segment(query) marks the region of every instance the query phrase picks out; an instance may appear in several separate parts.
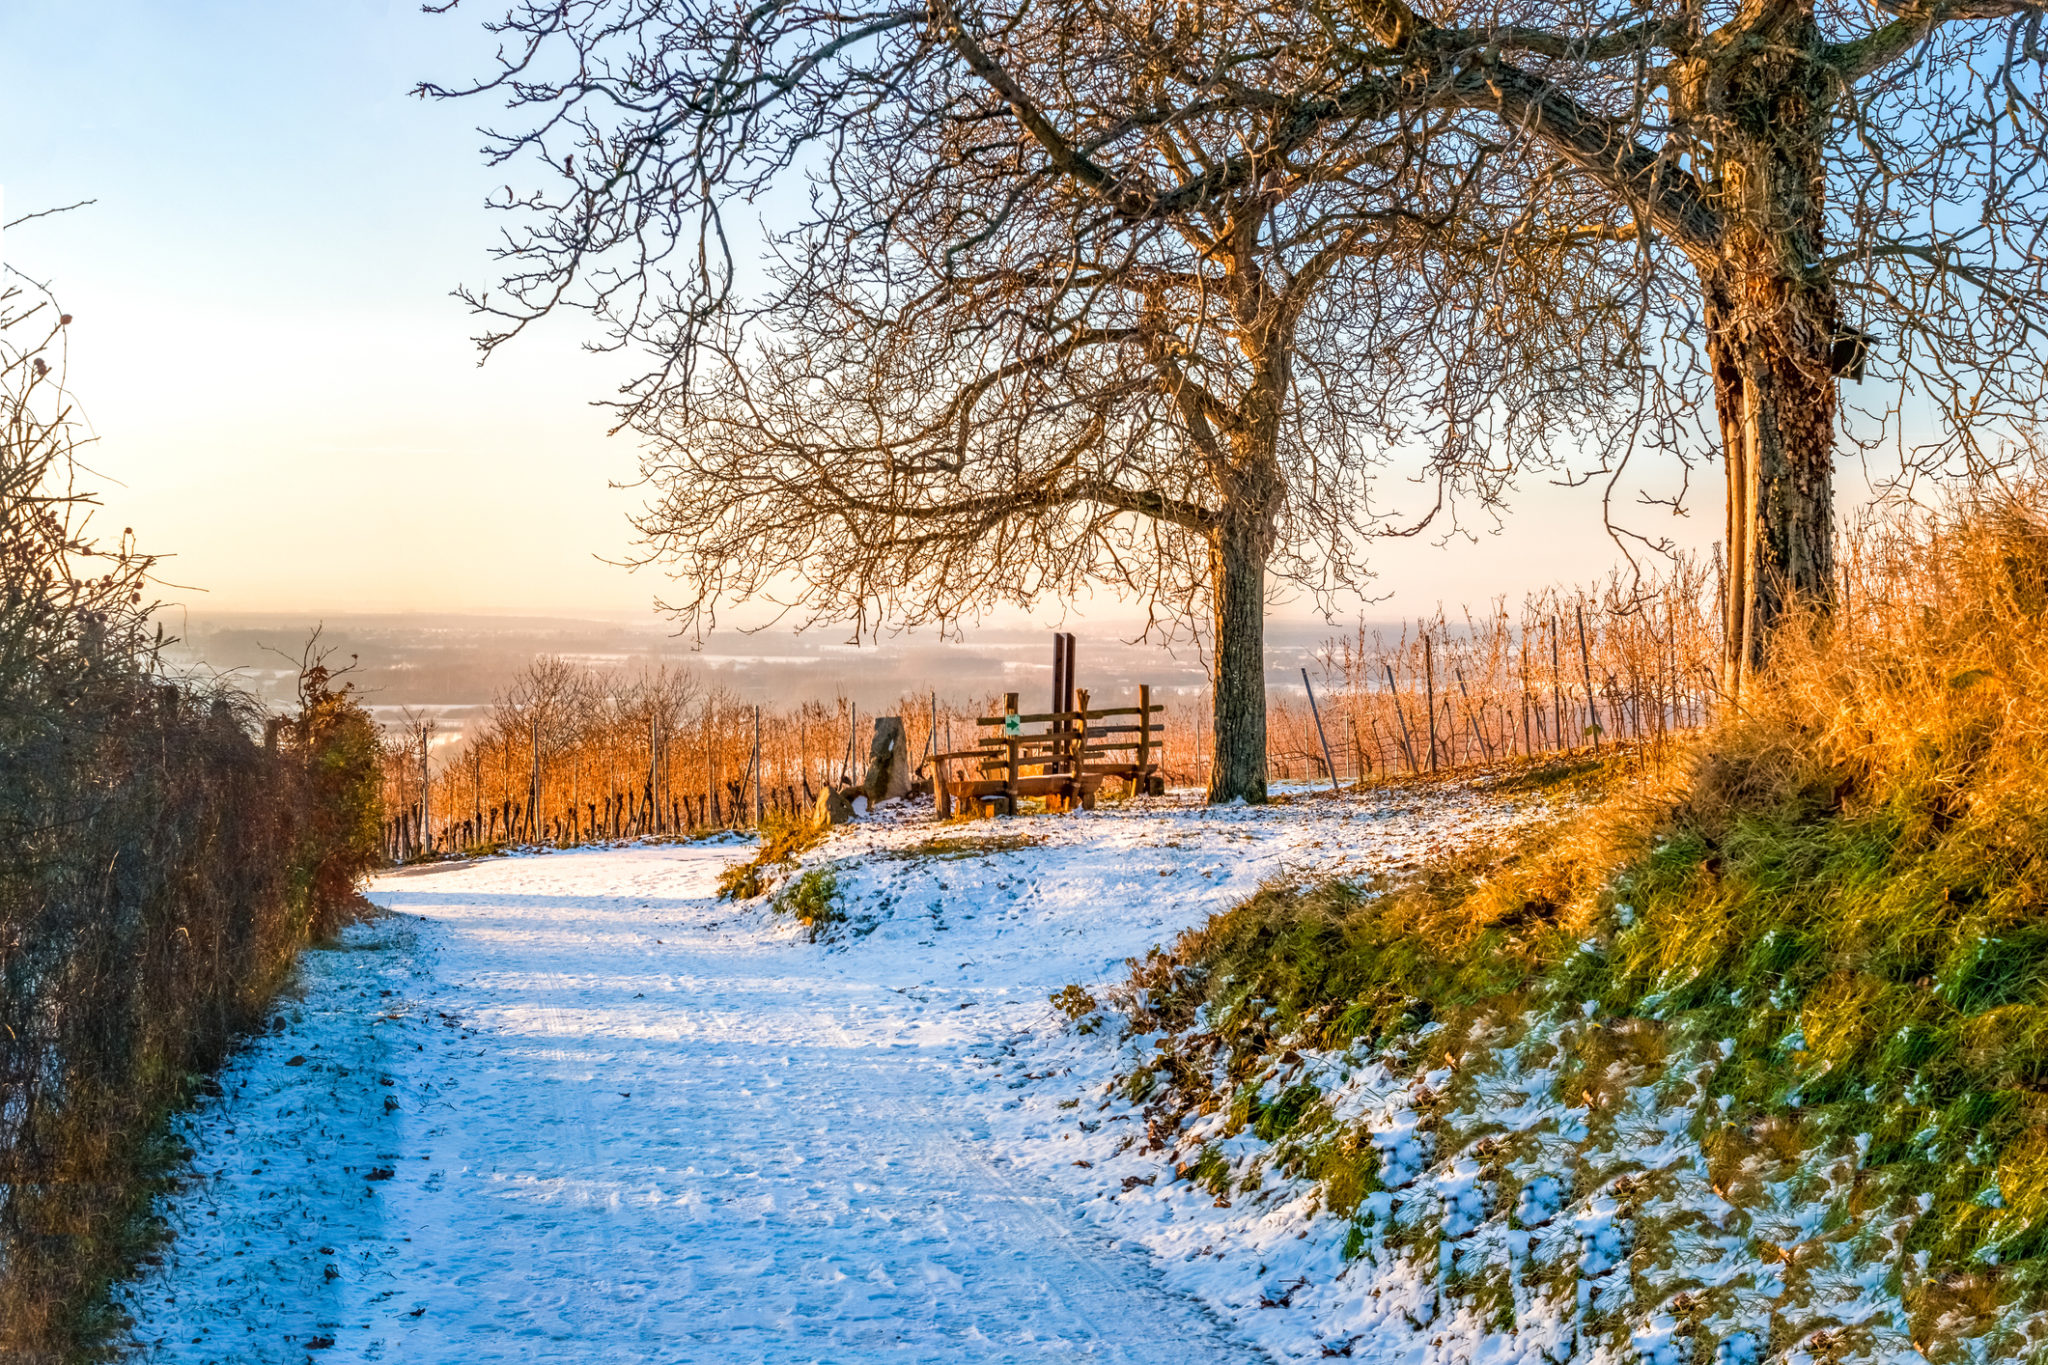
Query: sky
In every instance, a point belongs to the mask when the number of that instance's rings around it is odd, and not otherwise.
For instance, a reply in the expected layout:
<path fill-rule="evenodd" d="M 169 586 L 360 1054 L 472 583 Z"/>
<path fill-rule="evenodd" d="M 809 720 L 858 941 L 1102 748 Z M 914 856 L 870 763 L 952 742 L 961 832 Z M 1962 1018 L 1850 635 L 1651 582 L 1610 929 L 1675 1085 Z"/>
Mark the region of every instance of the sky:
<path fill-rule="evenodd" d="M 497 225 L 481 205 L 495 178 L 478 153 L 488 105 L 423 103 L 407 93 L 422 78 L 451 82 L 486 69 L 493 43 L 479 30 L 486 6 L 426 16 L 414 0 L 60 2 L 0 7 L 0 179 L 8 218 L 90 198 L 90 207 L 16 227 L 0 247 L 7 265 L 52 286 L 71 313 L 69 372 L 98 440 L 89 455 L 107 529 L 135 526 L 145 547 L 167 552 L 168 595 L 194 611 L 442 611 L 646 616 L 661 583 L 615 565 L 630 553 L 636 452 L 595 407 L 623 373 L 619 359 L 585 353 L 571 324 L 547 325 L 478 368 L 470 318 L 450 290 L 493 282 L 488 252 Z M 1621 556 L 1602 530 L 1597 490 L 1526 486 L 1500 530 L 1473 542 L 1402 541 L 1374 550 L 1375 600 L 1343 603 L 1340 611 L 1387 619 L 1604 574 Z M 1693 515 L 1681 524 L 1646 510 L 1635 523 L 1702 548 L 1716 538 L 1721 504 L 1713 468 L 1696 471 Z M 1106 621 L 1130 610 L 1107 598 L 1081 610 Z M 1310 614 L 1300 600 L 1278 606 L 1281 617 Z"/>

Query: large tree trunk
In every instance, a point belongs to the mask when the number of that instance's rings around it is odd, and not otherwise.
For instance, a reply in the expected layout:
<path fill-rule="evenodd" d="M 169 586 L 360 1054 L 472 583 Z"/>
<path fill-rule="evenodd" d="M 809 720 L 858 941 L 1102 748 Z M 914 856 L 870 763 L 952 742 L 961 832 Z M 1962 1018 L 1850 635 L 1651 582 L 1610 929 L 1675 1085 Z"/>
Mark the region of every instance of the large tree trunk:
<path fill-rule="evenodd" d="M 1707 283 L 1708 354 L 1713 367 L 1727 475 L 1727 579 L 1724 657 L 1724 684 L 1736 696 L 1763 663 L 1767 643 L 1796 601 L 1824 610 L 1831 601 L 1833 571 L 1832 482 L 1837 395 L 1833 353 L 1839 349 L 1833 299 L 1809 286 L 1732 271 Z"/>
<path fill-rule="evenodd" d="M 1829 66 L 1813 56 L 1822 43 L 1810 0 L 1780 0 L 1743 9 L 1738 41 L 1710 45 L 1674 64 L 1671 81 L 1678 124 L 1703 134 L 1709 193 L 1726 226 L 1717 247 L 1693 257 L 1703 290 L 1705 323 L 1728 479 L 1723 684 L 1735 695 L 1764 663 L 1770 639 L 1797 602 L 1825 610 L 1832 591 L 1832 485 L 1838 372 L 1861 368 L 1860 340 L 1844 336 L 1836 294 L 1818 262 L 1825 256 L 1825 178 L 1821 155 L 1838 92 Z"/>
<path fill-rule="evenodd" d="M 1214 615 L 1213 746 L 1207 800 L 1213 804 L 1240 798 L 1259 804 L 1267 800 L 1266 709 L 1263 644 L 1266 545 L 1253 517 L 1232 517 L 1213 534 L 1210 543 L 1211 578 Z"/>

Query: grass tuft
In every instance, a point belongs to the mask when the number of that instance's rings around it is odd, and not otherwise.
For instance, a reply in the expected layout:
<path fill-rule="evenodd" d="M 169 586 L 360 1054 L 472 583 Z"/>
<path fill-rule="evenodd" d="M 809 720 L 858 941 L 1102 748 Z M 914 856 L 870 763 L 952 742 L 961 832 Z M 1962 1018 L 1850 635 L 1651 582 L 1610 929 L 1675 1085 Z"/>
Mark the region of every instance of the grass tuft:
<path fill-rule="evenodd" d="M 766 893 L 780 879 L 778 875 L 793 867 L 801 854 L 824 840 L 829 827 L 817 824 L 804 814 L 770 813 L 764 817 L 759 830 L 759 843 L 753 858 L 727 866 L 719 875 L 718 897 L 727 900 L 751 899 Z"/>
<path fill-rule="evenodd" d="M 835 873 L 829 867 L 805 872 L 777 893 L 771 905 L 777 913 L 790 915 L 806 926 L 810 941 L 818 941 L 835 925 L 845 922 L 847 917 L 838 903 L 839 890 Z"/>

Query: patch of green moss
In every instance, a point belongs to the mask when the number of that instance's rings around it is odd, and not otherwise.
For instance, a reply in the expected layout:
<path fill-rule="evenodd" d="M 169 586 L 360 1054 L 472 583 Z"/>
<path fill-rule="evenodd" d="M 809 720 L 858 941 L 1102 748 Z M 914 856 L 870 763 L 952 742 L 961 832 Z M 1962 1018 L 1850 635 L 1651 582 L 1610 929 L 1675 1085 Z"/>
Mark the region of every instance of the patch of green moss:
<path fill-rule="evenodd" d="M 1213 1145 L 1205 1144 L 1199 1151 L 1195 1160 L 1183 1173 L 1186 1178 L 1208 1190 L 1219 1199 L 1228 1197 L 1230 1186 L 1230 1171 L 1228 1163 L 1220 1149 Z"/>
<path fill-rule="evenodd" d="M 806 926 L 809 938 L 815 941 L 828 932 L 831 926 L 845 922 L 846 916 L 838 902 L 839 890 L 836 875 L 830 868 L 807 871 L 778 892 L 771 903 L 778 914 L 790 915 Z"/>
<path fill-rule="evenodd" d="M 2007 1293 L 2048 1279 L 2048 923 L 2041 914 L 2048 878 L 2015 877 L 2012 862 L 1979 857 L 1884 806 L 1845 813 L 1824 790 L 1743 812 L 1718 826 L 1676 808 L 1610 881 L 1591 931 L 1565 932 L 1536 903 L 1515 923 L 1512 873 L 1437 868 L 1406 884 L 1341 881 L 1266 888 L 1135 968 L 1125 995 L 1135 1027 L 1206 1039 L 1223 1052 L 1235 1093 L 1231 1117 L 1269 1142 L 1290 1140 L 1316 1103 L 1315 1087 L 1298 1083 L 1263 1105 L 1247 1083 L 1290 1046 L 1375 1048 L 1435 1023 L 1447 1052 L 1476 1021 L 1593 1004 L 1598 1027 L 1573 1031 L 1561 1069 L 1560 1098 L 1593 1098 L 1596 1122 L 1608 1102 L 1601 1077 L 1616 1063 L 1655 1076 L 1669 1037 L 1730 1041 L 1701 1101 L 1727 1100 L 1726 1123 L 1739 1130 L 1776 1124 L 1803 1148 L 1841 1149 L 1867 1134 L 1866 1176 L 1875 1197 L 1927 1194 L 1933 1202 L 1908 1247 L 1929 1252 L 1937 1276 L 1995 1267 Z M 1370 1187 L 1361 1172 L 1317 1168 L 1331 1208 L 1353 1207 Z M 1485 910 L 1448 932 L 1444 924 L 1477 900 L 1484 882 Z"/>
<path fill-rule="evenodd" d="M 799 854 L 823 842 L 828 828 L 799 815 L 769 814 L 761 825 L 757 850 L 752 858 L 726 867 L 718 878 L 718 896 L 727 900 L 751 899 L 771 889 L 778 870 L 794 867 Z"/>

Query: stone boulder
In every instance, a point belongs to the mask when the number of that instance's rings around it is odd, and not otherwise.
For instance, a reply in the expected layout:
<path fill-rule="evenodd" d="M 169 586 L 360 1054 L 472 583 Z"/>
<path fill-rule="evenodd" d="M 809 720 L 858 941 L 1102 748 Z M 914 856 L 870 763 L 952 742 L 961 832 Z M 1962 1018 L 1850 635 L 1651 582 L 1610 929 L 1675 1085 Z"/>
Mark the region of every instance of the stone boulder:
<path fill-rule="evenodd" d="M 854 818 L 854 809 L 848 797 L 838 790 L 828 787 L 820 792 L 813 813 L 812 822 L 814 827 L 823 828 L 848 822 Z"/>
<path fill-rule="evenodd" d="M 900 799 L 910 792 L 912 763 L 907 736 L 903 722 L 900 717 L 881 717 L 876 720 L 868 765 L 862 786 L 871 806 L 882 801 Z"/>

